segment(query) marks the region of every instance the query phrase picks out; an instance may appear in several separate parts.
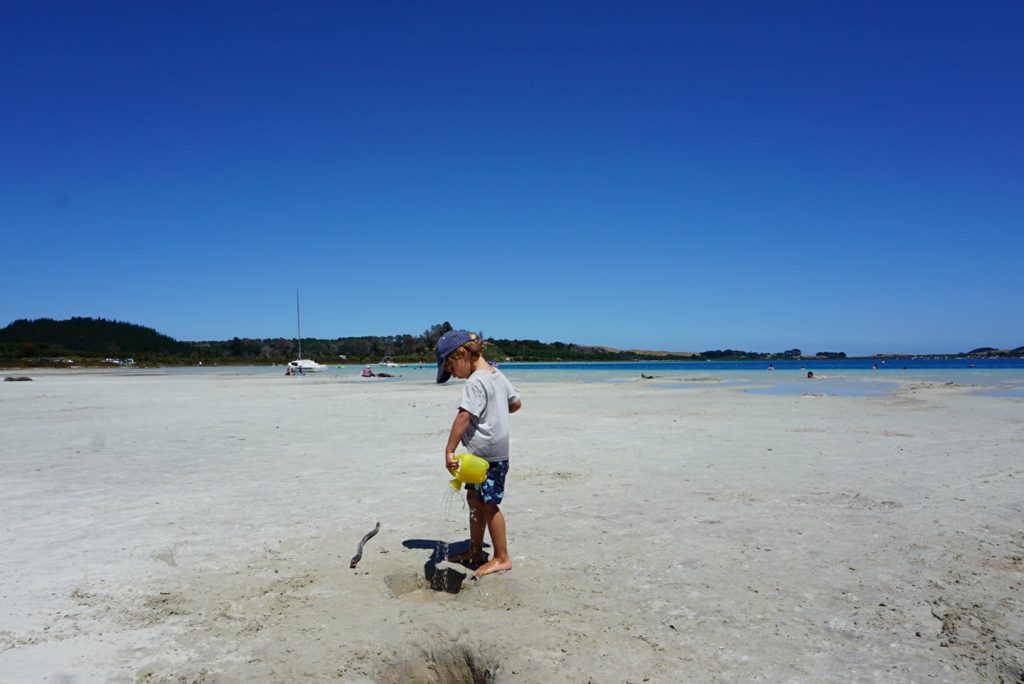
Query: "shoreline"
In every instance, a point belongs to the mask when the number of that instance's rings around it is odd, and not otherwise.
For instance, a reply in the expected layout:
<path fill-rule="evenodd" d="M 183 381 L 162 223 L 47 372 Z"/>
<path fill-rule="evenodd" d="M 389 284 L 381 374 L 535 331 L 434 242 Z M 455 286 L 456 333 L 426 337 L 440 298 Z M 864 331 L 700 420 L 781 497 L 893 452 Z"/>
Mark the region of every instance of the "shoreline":
<path fill-rule="evenodd" d="M 819 356 L 775 356 L 727 358 L 687 358 L 694 355 L 680 355 L 676 358 L 664 358 L 660 355 L 624 360 L 563 360 L 502 360 L 501 364 L 514 366 L 551 365 L 555 366 L 652 364 L 677 365 L 781 364 L 785 366 L 799 365 L 878 363 L 880 369 L 890 362 L 908 362 L 915 364 L 922 362 L 953 361 L 982 364 L 988 366 L 1006 363 L 1015 369 L 1019 362 L 1024 362 L 1024 356 L 1014 356 L 1003 353 L 976 355 L 963 353 L 949 354 L 885 354 L 835 357 Z M 286 367 L 288 360 L 277 361 L 270 363 L 253 363 L 251 359 L 241 359 L 236 361 L 206 362 L 198 365 L 195 361 L 167 362 L 143 362 L 119 364 L 95 360 L 83 365 L 81 361 L 64 363 L 58 358 L 50 362 L 33 365 L 0 363 L 0 372 L 23 370 L 65 370 L 134 368 L 151 369 L 218 368 L 269 368 Z M 351 366 L 382 365 L 378 360 L 346 360 L 342 362 L 328 359 L 324 364 L 330 368 Z M 397 362 L 400 367 L 428 366 L 434 364 L 433 358 L 423 361 Z"/>

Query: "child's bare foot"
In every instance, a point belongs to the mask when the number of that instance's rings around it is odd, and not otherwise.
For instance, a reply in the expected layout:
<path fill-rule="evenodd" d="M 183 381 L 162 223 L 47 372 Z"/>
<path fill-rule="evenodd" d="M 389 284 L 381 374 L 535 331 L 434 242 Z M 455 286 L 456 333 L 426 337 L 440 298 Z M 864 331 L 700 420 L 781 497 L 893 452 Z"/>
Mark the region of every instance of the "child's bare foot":
<path fill-rule="evenodd" d="M 497 558 L 492 558 L 491 560 L 483 564 L 480 568 L 475 571 L 474 576 L 478 578 L 489 574 L 508 571 L 512 569 L 512 564 L 510 560 L 503 561 Z"/>
<path fill-rule="evenodd" d="M 474 553 L 470 550 L 458 554 L 446 556 L 445 560 L 449 562 L 465 564 L 484 564 L 487 560 L 487 555 L 482 552 L 478 553 Z"/>

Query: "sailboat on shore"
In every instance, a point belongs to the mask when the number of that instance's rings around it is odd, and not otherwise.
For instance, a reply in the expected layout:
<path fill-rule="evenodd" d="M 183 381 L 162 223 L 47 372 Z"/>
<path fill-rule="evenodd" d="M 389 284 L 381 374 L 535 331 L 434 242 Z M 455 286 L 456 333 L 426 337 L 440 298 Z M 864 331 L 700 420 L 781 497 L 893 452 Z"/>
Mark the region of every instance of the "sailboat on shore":
<path fill-rule="evenodd" d="M 310 359 L 306 359 L 302 358 L 301 334 L 301 322 L 299 293 L 297 289 L 296 295 L 297 330 L 298 340 L 298 359 L 288 362 L 288 372 L 294 373 L 321 372 L 327 370 L 328 366 L 316 362 Z"/>

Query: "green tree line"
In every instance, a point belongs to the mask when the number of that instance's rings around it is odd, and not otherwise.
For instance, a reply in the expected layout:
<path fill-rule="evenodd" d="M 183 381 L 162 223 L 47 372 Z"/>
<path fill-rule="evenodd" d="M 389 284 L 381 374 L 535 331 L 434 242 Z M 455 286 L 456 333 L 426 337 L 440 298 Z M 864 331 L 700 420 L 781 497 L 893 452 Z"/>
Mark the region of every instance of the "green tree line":
<path fill-rule="evenodd" d="M 75 317 L 61 321 L 45 318 L 33 320 L 18 319 L 0 330 L 0 358 L 29 358 L 45 356 L 119 357 L 137 355 L 176 357 L 188 354 L 188 346 L 150 328 L 135 324 L 96 318 Z"/>
<path fill-rule="evenodd" d="M 299 355 L 298 340 L 291 338 L 235 338 L 217 341 L 178 341 L 151 328 L 131 323 L 95 318 L 75 317 L 67 320 L 40 319 L 15 321 L 0 331 L 0 363 L 7 365 L 59 365 L 69 359 L 79 363 L 102 363 L 104 358 L 133 358 L 138 364 L 173 365 L 205 363 L 228 364 L 283 364 Z M 768 360 L 802 357 L 800 348 L 776 353 L 763 353 L 730 349 L 705 351 L 698 354 L 648 354 L 561 342 L 547 343 L 531 339 L 492 339 L 487 355 L 489 359 L 542 362 L 573 361 L 690 360 Z M 324 363 L 374 363 L 387 358 L 399 363 L 432 363 L 434 345 L 442 334 L 452 329 L 451 323 L 444 322 L 432 326 L 419 334 L 399 334 L 391 336 L 358 336 L 329 339 L 306 338 L 302 340 L 302 356 Z M 819 357 L 844 358 L 843 352 L 818 352 Z"/>

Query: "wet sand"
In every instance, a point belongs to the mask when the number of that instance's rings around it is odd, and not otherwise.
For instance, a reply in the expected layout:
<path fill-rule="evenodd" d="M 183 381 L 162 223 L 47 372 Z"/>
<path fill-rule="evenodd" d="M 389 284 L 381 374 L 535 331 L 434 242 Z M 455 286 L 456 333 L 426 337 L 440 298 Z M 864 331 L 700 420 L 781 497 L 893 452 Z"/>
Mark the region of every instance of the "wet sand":
<path fill-rule="evenodd" d="M 0 383 L 0 682 L 462 682 L 592 681 L 1019 682 L 1024 661 L 1024 399 L 975 395 L 968 387 L 905 380 L 885 396 L 768 395 L 704 380 L 683 391 L 641 383 L 518 382 L 525 408 L 513 417 L 512 461 L 505 506 L 514 570 L 464 584 L 457 594 L 430 588 L 424 566 L 450 577 L 462 568 L 428 564 L 439 542 L 458 543 L 466 538 L 466 510 L 448 487 L 441 454 L 461 387 L 422 383 L 364 383 L 340 377 L 30 372 L 34 382 Z M 356 570 L 348 567 L 358 542 L 379 521 Z"/>

